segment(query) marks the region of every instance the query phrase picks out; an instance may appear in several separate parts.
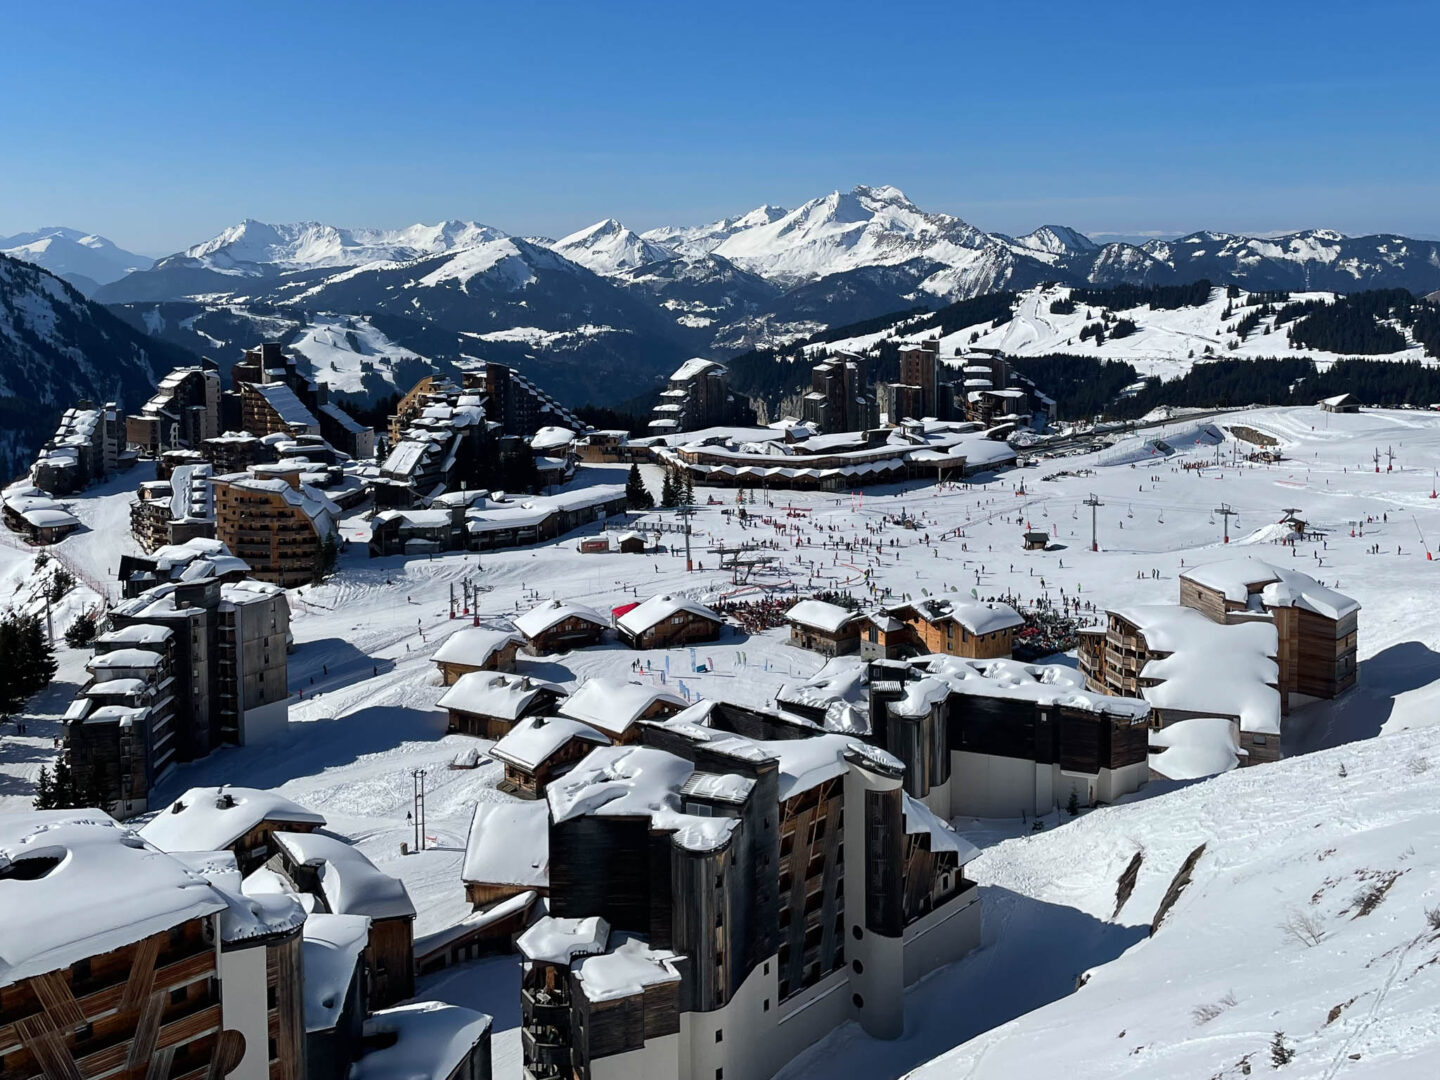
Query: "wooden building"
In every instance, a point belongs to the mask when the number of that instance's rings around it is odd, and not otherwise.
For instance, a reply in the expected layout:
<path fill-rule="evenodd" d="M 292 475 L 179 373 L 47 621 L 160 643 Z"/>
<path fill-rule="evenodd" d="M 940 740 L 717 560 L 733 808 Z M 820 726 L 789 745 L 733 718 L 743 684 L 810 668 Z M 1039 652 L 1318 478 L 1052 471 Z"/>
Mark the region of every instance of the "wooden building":
<path fill-rule="evenodd" d="M 609 623 L 603 615 L 585 606 L 552 599 L 537 606 L 514 620 L 515 629 L 523 636 L 525 651 L 531 655 L 551 655 L 600 644 Z"/>
<path fill-rule="evenodd" d="M 581 722 L 604 734 L 612 742 L 622 744 L 637 741 L 640 734 L 639 722 L 649 720 L 660 720 L 673 715 L 687 707 L 688 703 L 676 693 L 654 683 L 628 682 L 600 677 L 593 677 L 588 679 L 558 706 L 558 712 L 562 715 Z"/>
<path fill-rule="evenodd" d="M 466 851 L 461 874 L 468 902 L 478 911 L 485 910 L 499 902 L 528 897 L 529 901 L 549 893 L 549 859 L 548 808 L 545 802 L 503 801 L 477 803 L 467 837 Z"/>
<path fill-rule="evenodd" d="M 342 915 L 362 915 L 371 919 L 365 957 L 369 976 L 369 999 L 372 1007 L 385 1008 L 414 995 L 414 924 L 417 912 L 403 883 L 379 870 L 365 855 L 349 843 L 324 833 L 278 833 L 274 835 L 276 853 L 268 865 L 291 881 L 297 889 L 313 898 L 313 910 Z"/>
<path fill-rule="evenodd" d="M 236 1080 L 305 1080 L 305 1047 L 299 1038 L 301 1009 L 297 936 L 305 914 L 292 900 L 250 906 L 238 893 L 238 874 L 229 863 L 237 891 L 230 895 L 183 862 L 161 853 L 95 809 L 14 814 L 0 824 L 0 846 L 13 857 L 0 877 L 0 907 L 5 913 L 7 946 L 0 964 L 0 1064 L 8 1077 L 91 1077 L 136 1074 L 190 1080 L 231 1075 Z"/>
<path fill-rule="evenodd" d="M 305 921 L 302 942 L 304 984 L 307 1080 L 345 1080 L 351 1064 L 362 1055 L 364 1022 L 369 1010 L 369 983 L 366 960 L 369 920 L 366 916 L 311 913 Z"/>
<path fill-rule="evenodd" d="M 244 474 L 214 477 L 216 517 L 215 536 L 237 557 L 248 563 L 255 578 L 288 588 L 311 584 L 324 570 L 326 541 L 333 536 L 338 509 L 319 490 L 301 483 L 299 469 L 282 475 L 264 479 Z"/>
<path fill-rule="evenodd" d="M 1318 403 L 1322 411 L 1333 413 L 1358 413 L 1360 409 L 1360 402 L 1351 394 L 1346 393 L 1322 399 Z"/>
<path fill-rule="evenodd" d="M 491 1018 L 473 1010 L 439 1001 L 422 1001 L 374 1012 L 363 1023 L 360 1059 L 351 1065 L 347 1080 L 491 1080 Z"/>
<path fill-rule="evenodd" d="M 543 796 L 549 782 L 567 772 L 596 746 L 610 744 L 608 738 L 587 724 L 562 716 L 537 716 L 524 718 L 491 748 L 491 755 L 504 765 L 504 777 L 498 789 L 524 798 L 533 799 Z"/>
<path fill-rule="evenodd" d="M 487 671 L 477 671 L 461 676 L 439 700 L 438 705 L 449 714 L 449 731 L 492 740 L 501 739 L 524 717 L 550 711 L 562 693 L 561 687 L 525 676 Z"/>
<path fill-rule="evenodd" d="M 1050 534 L 1044 531 L 1028 530 L 1023 535 L 1023 549 L 1027 551 L 1039 550 L 1044 552 L 1051 540 Z"/>
<path fill-rule="evenodd" d="M 275 837 L 278 832 L 308 833 L 325 826 L 327 819 L 271 791 L 223 785 L 218 787 L 191 788 L 139 830 L 142 838 L 166 852 L 229 851 L 235 855 L 241 874 L 248 874 L 276 854 Z"/>
<path fill-rule="evenodd" d="M 863 660 L 886 659 L 897 659 L 917 651 L 917 637 L 912 628 L 886 611 L 872 611 L 862 615 L 858 622 L 860 656 Z"/>
<path fill-rule="evenodd" d="M 616 626 L 622 640 L 633 649 L 672 648 L 719 639 L 723 624 L 723 618 L 711 609 L 689 599 L 666 594 L 652 597 L 630 609 L 617 619 Z"/>
<path fill-rule="evenodd" d="M 1014 632 L 1024 625 L 1024 620 L 1014 608 L 999 602 L 984 602 L 965 599 L 929 598 L 914 602 L 892 605 L 887 612 L 905 624 L 913 632 L 916 645 L 922 652 L 946 654 L 974 659 L 1010 657 L 1012 653 Z"/>
<path fill-rule="evenodd" d="M 520 642 L 515 635 L 507 631 L 498 631 L 477 627 L 469 627 L 452 633 L 441 645 L 432 658 L 441 673 L 443 685 L 454 685 L 462 675 L 479 671 L 513 671 Z"/>
<path fill-rule="evenodd" d="M 840 606 L 816 600 L 802 600 L 793 605 L 785 615 L 790 628 L 789 641 L 791 645 L 831 657 L 857 651 L 860 644 L 860 616 Z"/>

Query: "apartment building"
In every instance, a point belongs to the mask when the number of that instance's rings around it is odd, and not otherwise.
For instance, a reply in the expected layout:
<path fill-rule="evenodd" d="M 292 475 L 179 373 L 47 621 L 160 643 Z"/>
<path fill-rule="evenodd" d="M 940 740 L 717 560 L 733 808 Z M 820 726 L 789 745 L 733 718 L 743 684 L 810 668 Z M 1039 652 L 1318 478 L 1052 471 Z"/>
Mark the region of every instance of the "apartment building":
<path fill-rule="evenodd" d="M 249 472 L 211 478 L 215 491 L 216 536 L 229 550 L 248 564 L 256 578 L 288 588 L 312 583 L 324 572 L 327 544 L 333 544 L 339 509 L 320 490 L 301 482 L 301 468 L 297 465 L 283 470 L 254 465 Z"/>
<path fill-rule="evenodd" d="M 1334 698 L 1356 684 L 1359 603 L 1304 574 L 1249 557 L 1198 566 L 1181 573 L 1179 605 L 1142 605 L 1106 611 L 1104 624 L 1079 635 L 1079 661 L 1088 687 L 1102 693 L 1143 698 L 1154 707 L 1157 726 L 1198 717 L 1227 717 L 1233 722 L 1242 765 L 1275 760 L 1281 756 L 1282 721 L 1292 708 L 1292 697 Z"/>
<path fill-rule="evenodd" d="M 195 538 L 209 539 L 215 536 L 214 490 L 210 482 L 214 470 L 210 464 L 177 465 L 167 480 L 141 481 L 130 509 L 131 533 L 144 552 L 151 553 L 164 546 L 184 544 Z"/>
<path fill-rule="evenodd" d="M 645 722 L 641 744 L 598 748 L 546 790 L 549 815 L 549 913 L 522 935 L 522 1049 L 529 1078 L 576 1077 L 585 1080 L 641 1076 L 741 1080 L 769 1077 L 801 1050 L 849 1019 L 875 1038 L 897 1038 L 904 1028 L 905 987 L 980 943 L 979 894 L 962 869 L 977 852 L 902 788 L 904 766 L 891 755 L 836 733 L 796 737 L 799 728 L 736 709 L 739 724 L 759 727 L 755 738 L 724 727 L 728 714 L 714 709 L 705 727 L 683 721 Z"/>
<path fill-rule="evenodd" d="M 0 1057 L 6 1077 L 102 1076 L 130 1072 L 186 1080 L 225 1076 L 233 1080 L 304 1080 L 303 997 L 299 949 L 305 910 L 289 897 L 242 898 L 234 860 L 213 852 L 176 857 L 164 854 L 97 810 L 63 810 L 4 816 L 0 824 L 0 908 L 5 912 L 8 945 L 0 965 Z"/>
<path fill-rule="evenodd" d="M 139 412 L 125 417 L 125 436 L 128 443 L 146 457 L 157 458 L 169 450 L 198 450 L 203 441 L 219 434 L 220 404 L 220 375 L 217 367 L 207 360 L 203 365 L 175 368 L 160 380 L 154 393 Z"/>
<path fill-rule="evenodd" d="M 715 361 L 697 357 L 686 361 L 670 377 L 666 391 L 662 391 L 648 426 L 651 434 L 661 435 L 722 425 L 737 419 L 736 404 L 730 395 L 728 369 Z"/>
<path fill-rule="evenodd" d="M 830 434 L 868 429 L 879 423 L 876 398 L 869 384 L 869 365 L 865 357 L 853 354 L 840 354 L 821 361 L 812 368 L 810 389 L 801 400 L 802 420 L 819 433 Z"/>
<path fill-rule="evenodd" d="M 40 451 L 30 471 L 31 483 L 42 492 L 52 495 L 73 494 L 114 473 L 126 458 L 124 423 L 114 402 L 99 407 L 83 399 L 76 406 L 65 411 L 55 433 Z"/>

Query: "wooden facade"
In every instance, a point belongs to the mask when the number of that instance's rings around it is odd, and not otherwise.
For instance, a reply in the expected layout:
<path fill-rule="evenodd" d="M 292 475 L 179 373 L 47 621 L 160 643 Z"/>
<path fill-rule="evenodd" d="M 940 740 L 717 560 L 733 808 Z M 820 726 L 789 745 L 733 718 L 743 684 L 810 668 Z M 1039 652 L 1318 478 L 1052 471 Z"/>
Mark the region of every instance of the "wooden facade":
<path fill-rule="evenodd" d="M 519 648 L 519 641 L 511 640 L 503 645 L 488 656 L 483 664 L 477 665 L 454 661 L 436 660 L 436 664 L 441 673 L 443 686 L 453 685 L 463 675 L 474 671 L 487 670 L 514 671 L 516 655 Z"/>
<path fill-rule="evenodd" d="M 843 841 L 843 794 L 841 780 L 834 779 L 800 793 L 780 805 L 780 844 L 778 886 L 778 924 L 780 939 L 778 954 L 778 987 L 781 1000 L 818 982 L 845 963 L 843 868 L 841 845 Z"/>
<path fill-rule="evenodd" d="M 513 717 L 494 715 L 452 707 L 448 709 L 448 731 L 496 741 L 504 737 L 525 716 L 550 712 L 558 697 L 555 691 L 541 688 L 519 716 Z"/>
<path fill-rule="evenodd" d="M 525 635 L 525 650 L 528 654 L 537 656 L 558 654 L 572 650 L 600 644 L 606 628 L 605 624 L 578 614 L 572 614 L 533 636 Z"/>
<path fill-rule="evenodd" d="M 621 636 L 632 649 L 660 649 L 680 647 L 717 640 L 720 636 L 723 624 L 722 620 L 691 611 L 682 609 L 667 617 L 659 623 L 634 633 L 621 629 Z"/>
<path fill-rule="evenodd" d="M 576 735 L 569 738 L 543 761 L 532 766 L 506 757 L 503 753 L 491 753 L 504 764 L 504 779 L 497 785 L 499 789 L 526 799 L 537 799 L 544 796 L 548 783 L 566 773 L 595 748 L 598 741 Z"/>
<path fill-rule="evenodd" d="M 911 605 L 893 610 L 893 614 L 908 627 L 922 652 L 929 653 L 941 653 L 973 659 L 1007 658 L 1012 655 L 1014 628 L 1008 628 L 980 634 L 973 633 L 952 615 L 931 621 Z"/>
<path fill-rule="evenodd" d="M 856 652 L 860 646 L 860 626 L 858 620 L 847 621 L 839 630 L 831 632 L 802 624 L 792 619 L 790 623 L 789 643 L 793 646 L 815 652 L 830 657 Z"/>
<path fill-rule="evenodd" d="M 279 492 L 261 490 L 215 481 L 216 536 L 236 556 L 248 563 L 255 578 L 289 588 L 306 585 L 317 579 L 322 570 L 324 539 L 303 507 L 290 502 Z"/>
<path fill-rule="evenodd" d="M 0 987 L 0 1075 L 7 1080 L 38 1078 L 65 1080 L 113 1075 L 159 1080 L 217 1080 L 232 1070 L 244 1054 L 244 1042 L 237 1032 L 223 1032 L 213 916 L 195 918 L 111 952 L 80 960 L 68 967 Z M 270 1073 L 277 1080 L 299 1080 L 296 1055 Z"/>

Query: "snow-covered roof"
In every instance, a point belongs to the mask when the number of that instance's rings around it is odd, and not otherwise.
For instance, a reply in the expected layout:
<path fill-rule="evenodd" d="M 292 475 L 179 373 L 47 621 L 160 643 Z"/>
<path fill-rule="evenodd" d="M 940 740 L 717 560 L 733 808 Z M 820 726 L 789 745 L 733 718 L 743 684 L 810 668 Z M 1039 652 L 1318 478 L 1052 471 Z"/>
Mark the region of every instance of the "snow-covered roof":
<path fill-rule="evenodd" d="M 299 398 L 288 384 L 281 382 L 271 383 L 251 384 L 256 392 L 260 394 L 287 427 L 302 426 L 319 431 L 319 422 Z"/>
<path fill-rule="evenodd" d="M 1198 713 L 1239 716 L 1243 731 L 1279 735 L 1281 714 L 1276 655 L 1279 637 L 1272 621 L 1248 621 L 1230 625 L 1216 623 L 1194 609 L 1177 605 L 1142 605 L 1116 609 L 1112 612 L 1141 629 L 1149 650 L 1170 655 L 1148 661 L 1139 676 L 1144 680 L 1160 680 L 1157 685 L 1141 687 L 1142 696 L 1155 707 Z"/>
<path fill-rule="evenodd" d="M 821 726 L 824 730 L 852 734 L 868 734 L 871 728 L 868 713 L 867 664 L 856 656 L 833 657 L 810 679 L 782 686 L 775 698 L 777 706 L 784 712 L 787 705 L 797 705 L 826 710 Z"/>
<path fill-rule="evenodd" d="M 953 693 L 977 696 L 1016 698 L 1047 706 L 1059 706 L 1140 720 L 1150 712 L 1148 704 L 1140 699 L 1111 696 L 1086 690 L 1083 676 L 1074 668 L 1059 664 L 1033 664 L 1007 658 L 975 659 L 935 654 L 911 660 L 911 666 L 927 673 L 925 677 L 904 684 L 905 697 L 890 708 L 899 715 L 918 715 L 929 710 L 930 703 Z"/>
<path fill-rule="evenodd" d="M 161 624 L 147 623 L 134 623 L 103 633 L 95 638 L 95 644 L 112 645 L 162 645 L 174 636 L 173 628 Z"/>
<path fill-rule="evenodd" d="M 479 668 L 484 666 L 496 653 L 515 640 L 514 635 L 506 631 L 499 631 L 476 627 L 468 627 L 451 634 L 439 647 L 433 657 L 435 661 Z"/>
<path fill-rule="evenodd" d="M 86 668 L 92 672 L 116 669 L 148 669 L 160 666 L 164 659 L 162 655 L 154 651 L 137 648 L 122 648 L 95 654 L 86 663 Z"/>
<path fill-rule="evenodd" d="M 562 965 L 568 965 L 577 958 L 601 953 L 606 949 L 609 936 L 609 926 L 605 919 L 595 916 L 584 918 L 561 918 L 548 915 L 539 919 L 515 940 L 517 949 L 528 961 Z"/>
<path fill-rule="evenodd" d="M 979 856 L 979 849 L 959 835 L 949 823 L 940 818 L 922 802 L 907 794 L 905 798 L 903 810 L 905 830 L 907 834 L 929 833 L 930 839 L 930 851 L 935 852 L 947 851 L 956 853 L 960 865 L 964 865 Z"/>
<path fill-rule="evenodd" d="M 644 938 L 637 935 L 617 933 L 608 952 L 584 958 L 574 970 L 585 998 L 591 1002 L 601 1002 L 640 994 L 649 986 L 681 982 L 679 966 L 681 955 L 672 951 L 652 947 Z"/>
<path fill-rule="evenodd" d="M 1251 603 L 1251 586 L 1259 586 L 1258 596 L 1266 608 L 1297 607 L 1333 620 L 1337 620 L 1360 609 L 1359 603 L 1346 595 L 1322 585 L 1309 575 L 1277 566 L 1254 557 L 1246 557 L 1205 564 L 1186 570 L 1181 577 L 1205 588 L 1221 592 L 1229 603 Z"/>
<path fill-rule="evenodd" d="M 311 913 L 305 921 L 302 942 L 304 1013 L 306 1033 L 332 1030 L 336 1026 L 361 954 L 368 943 L 371 920 L 363 915 Z"/>
<path fill-rule="evenodd" d="M 0 976 L 0 987 L 69 966 L 79 960 L 118 949 L 181 923 L 225 910 L 227 902 L 206 879 L 152 846 L 100 810 L 79 809 L 0 814 Z"/>
<path fill-rule="evenodd" d="M 304 924 L 308 910 L 288 891 L 273 890 L 252 894 L 244 891 L 235 855 L 229 851 L 175 853 L 170 855 L 210 882 L 225 899 L 227 906 L 220 916 L 220 931 L 222 943 L 231 944 L 292 932 Z"/>
<path fill-rule="evenodd" d="M 663 594 L 651 597 L 625 613 L 618 621 L 619 628 L 638 634 L 662 623 L 667 619 L 681 612 L 686 612 L 718 622 L 722 621 L 721 616 L 703 605 L 684 597 Z"/>
<path fill-rule="evenodd" d="M 367 1042 L 379 1042 L 376 1049 L 367 1049 L 350 1067 L 347 1080 L 446 1080 L 485 1037 L 491 1028 L 491 1017 L 471 1009 L 437 1001 L 418 1001 L 375 1012 L 364 1021 L 363 1036 Z"/>
<path fill-rule="evenodd" d="M 504 800 L 477 803 L 468 834 L 461 876 L 465 882 L 533 888 L 548 888 L 548 845 L 549 811 L 545 801 Z"/>
<path fill-rule="evenodd" d="M 500 760 L 532 772 L 574 738 L 597 744 L 609 744 L 609 738 L 589 725 L 563 716 L 531 716 L 519 722 L 492 746 L 491 754 Z"/>
<path fill-rule="evenodd" d="M 705 358 L 695 357 L 686 361 L 670 376 L 671 380 L 687 380 L 712 369 L 717 369 L 722 372 L 726 370 L 723 365 Z"/>
<path fill-rule="evenodd" d="M 1152 772 L 1173 780 L 1198 779 L 1229 771 L 1237 767 L 1244 752 L 1239 746 L 1234 721 L 1224 717 L 1196 717 L 1179 721 L 1149 733 L 1149 747 L 1163 752 L 1151 753 L 1148 760 Z"/>
<path fill-rule="evenodd" d="M 325 818 L 272 791 L 226 785 L 219 787 L 192 787 L 167 808 L 161 811 L 139 831 L 146 840 L 164 851 L 207 851 L 224 849 L 263 822 L 325 826 Z"/>
<path fill-rule="evenodd" d="M 530 446 L 533 451 L 541 452 L 557 450 L 568 446 L 575 440 L 576 434 L 572 429 L 558 426 L 542 426 L 530 440 Z"/>
<path fill-rule="evenodd" d="M 329 912 L 337 914 L 356 914 L 378 919 L 415 917 L 416 910 L 403 883 L 382 871 L 354 846 L 335 837 L 320 833 L 282 832 L 274 833 L 274 840 L 297 864 L 318 867 L 320 888 Z"/>
<path fill-rule="evenodd" d="M 836 634 L 848 623 L 856 617 L 855 613 L 837 605 L 813 599 L 798 601 L 786 613 L 787 620 L 825 633 Z"/>
<path fill-rule="evenodd" d="M 912 607 L 928 622 L 937 623 L 952 619 L 972 634 L 981 635 L 1023 626 L 1024 620 L 1014 608 L 1002 602 L 973 600 L 962 598 L 927 598 L 908 604 L 896 606 L 890 610 L 900 610 L 905 607 Z"/>
<path fill-rule="evenodd" d="M 563 715 L 585 723 L 612 736 L 622 736 L 643 713 L 658 701 L 665 701 L 679 708 L 687 707 L 685 700 L 662 686 L 592 676 L 558 707 L 558 711 Z"/>
<path fill-rule="evenodd" d="M 517 630 L 528 638 L 534 638 L 554 626 L 573 616 L 585 620 L 603 628 L 609 625 L 609 620 L 589 607 L 553 599 L 540 604 L 516 618 L 514 624 Z"/>
<path fill-rule="evenodd" d="M 481 670 L 463 674 L 438 701 L 439 707 L 477 715 L 513 720 L 518 719 L 543 692 L 561 690 L 555 684 L 520 675 Z"/>
<path fill-rule="evenodd" d="M 680 789 L 696 768 L 690 761 L 668 752 L 646 746 L 614 746 L 595 749 L 564 777 L 551 782 L 546 791 L 552 819 L 556 825 L 583 815 L 649 818 L 653 830 L 673 833 L 674 842 L 681 847 L 698 851 L 716 850 L 726 844 L 739 819 L 692 815 L 681 812 Z"/>

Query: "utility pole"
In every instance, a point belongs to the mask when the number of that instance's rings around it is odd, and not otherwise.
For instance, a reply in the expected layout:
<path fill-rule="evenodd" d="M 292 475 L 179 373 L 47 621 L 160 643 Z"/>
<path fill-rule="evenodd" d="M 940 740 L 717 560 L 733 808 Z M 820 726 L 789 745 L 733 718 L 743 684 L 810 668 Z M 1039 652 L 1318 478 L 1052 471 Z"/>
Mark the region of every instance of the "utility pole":
<path fill-rule="evenodd" d="M 1221 506 L 1212 512 L 1222 515 L 1224 527 L 1224 543 L 1228 544 L 1229 540 L 1228 533 L 1228 520 L 1230 516 L 1236 516 L 1238 512 L 1230 508 L 1227 503 L 1222 503 Z"/>
<path fill-rule="evenodd" d="M 425 770 L 416 768 L 412 772 L 414 807 L 413 819 L 414 823 L 414 839 L 415 845 L 412 850 L 419 851 L 424 850 L 425 827 L 424 821 L 425 815 L 425 799 L 424 784 Z"/>
<path fill-rule="evenodd" d="M 1092 492 L 1083 504 L 1089 506 L 1092 510 L 1092 552 L 1098 552 L 1097 529 L 1097 511 L 1099 507 L 1104 505 Z"/>

